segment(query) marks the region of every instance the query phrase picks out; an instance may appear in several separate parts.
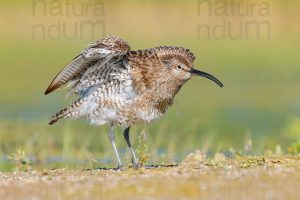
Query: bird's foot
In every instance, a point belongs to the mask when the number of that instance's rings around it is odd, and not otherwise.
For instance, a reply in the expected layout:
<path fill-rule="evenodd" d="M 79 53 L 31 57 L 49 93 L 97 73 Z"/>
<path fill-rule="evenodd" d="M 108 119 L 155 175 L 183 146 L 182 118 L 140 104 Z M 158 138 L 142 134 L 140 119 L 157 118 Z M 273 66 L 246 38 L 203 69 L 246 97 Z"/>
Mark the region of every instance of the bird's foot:
<path fill-rule="evenodd" d="M 135 169 L 138 169 L 142 167 L 142 166 L 138 161 L 134 161 L 133 159 L 132 163 L 132 167 Z"/>
<path fill-rule="evenodd" d="M 124 171 L 124 166 L 122 165 L 118 165 L 117 168 L 117 170 L 122 171 Z"/>

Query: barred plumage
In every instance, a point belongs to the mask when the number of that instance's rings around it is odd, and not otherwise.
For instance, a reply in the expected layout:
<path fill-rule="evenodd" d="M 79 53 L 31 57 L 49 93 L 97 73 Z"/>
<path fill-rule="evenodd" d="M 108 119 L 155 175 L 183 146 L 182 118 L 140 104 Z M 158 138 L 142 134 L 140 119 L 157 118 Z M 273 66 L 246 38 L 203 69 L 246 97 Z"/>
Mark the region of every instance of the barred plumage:
<path fill-rule="evenodd" d="M 193 74 L 203 76 L 212 80 L 222 87 L 222 83 L 210 74 L 193 69 L 193 64 L 195 57 L 189 50 L 181 47 L 170 47 L 164 46 L 143 50 L 131 51 L 127 43 L 117 36 L 107 36 L 107 37 L 90 45 L 57 75 L 49 86 L 45 93 L 46 95 L 70 81 L 68 95 L 74 93 L 79 96 L 78 100 L 55 114 L 48 124 L 52 124 L 63 118 L 77 119 L 83 117 L 87 117 L 92 124 L 100 125 L 108 123 L 112 125 L 120 125 L 126 128 L 124 135 L 129 147 L 132 148 L 129 139 L 129 127 L 136 124 L 149 123 L 163 116 L 167 109 L 173 102 L 174 97 L 185 82 L 190 79 Z M 120 167 L 121 163 L 113 140 L 113 133 L 111 128 L 110 136 Z M 131 149 L 134 159 L 134 164 L 137 165 L 137 160 L 132 149 Z"/>

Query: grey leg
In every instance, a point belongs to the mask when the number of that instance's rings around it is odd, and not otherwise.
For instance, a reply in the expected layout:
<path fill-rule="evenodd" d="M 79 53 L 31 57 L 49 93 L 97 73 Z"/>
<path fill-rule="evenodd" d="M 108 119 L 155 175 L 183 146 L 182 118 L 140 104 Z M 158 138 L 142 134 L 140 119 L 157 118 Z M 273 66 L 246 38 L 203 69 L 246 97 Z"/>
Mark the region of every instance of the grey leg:
<path fill-rule="evenodd" d="M 135 167 L 139 167 L 139 163 L 134 151 L 130 142 L 129 135 L 130 127 L 129 127 L 125 129 L 124 133 L 124 137 L 129 148 L 131 152 L 132 158 L 132 163 Z"/>
<path fill-rule="evenodd" d="M 113 150 L 117 158 L 118 163 L 118 167 L 120 170 L 123 166 L 122 163 L 120 159 L 120 157 L 117 150 L 115 142 L 114 132 L 113 129 L 113 125 L 111 125 L 109 133 L 109 138 L 113 148 Z"/>

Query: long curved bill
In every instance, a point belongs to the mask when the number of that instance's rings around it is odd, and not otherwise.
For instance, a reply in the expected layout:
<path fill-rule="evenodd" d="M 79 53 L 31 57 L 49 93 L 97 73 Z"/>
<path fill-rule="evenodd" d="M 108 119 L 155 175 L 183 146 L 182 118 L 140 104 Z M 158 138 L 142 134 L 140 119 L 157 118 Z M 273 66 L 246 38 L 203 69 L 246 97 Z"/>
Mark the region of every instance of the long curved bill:
<path fill-rule="evenodd" d="M 217 84 L 218 84 L 222 89 L 223 85 L 217 78 L 212 75 L 202 71 L 194 69 L 193 67 L 190 71 L 190 73 L 194 74 L 195 75 L 201 76 L 209 79 L 213 81 Z"/>

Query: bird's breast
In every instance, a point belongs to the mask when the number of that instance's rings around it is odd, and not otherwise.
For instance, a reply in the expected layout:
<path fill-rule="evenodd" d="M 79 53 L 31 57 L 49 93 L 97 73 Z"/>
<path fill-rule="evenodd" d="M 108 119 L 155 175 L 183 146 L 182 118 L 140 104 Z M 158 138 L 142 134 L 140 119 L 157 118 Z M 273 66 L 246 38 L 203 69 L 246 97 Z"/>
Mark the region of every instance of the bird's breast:
<path fill-rule="evenodd" d="M 132 124 L 138 124 L 149 123 L 153 121 L 162 117 L 166 111 L 168 107 L 173 103 L 172 99 L 163 99 L 158 97 L 157 94 L 153 93 L 146 93 L 134 99 L 133 103 L 128 107 L 126 109 L 126 115 L 133 120 Z"/>

